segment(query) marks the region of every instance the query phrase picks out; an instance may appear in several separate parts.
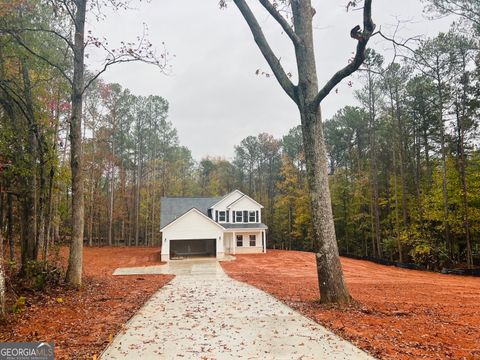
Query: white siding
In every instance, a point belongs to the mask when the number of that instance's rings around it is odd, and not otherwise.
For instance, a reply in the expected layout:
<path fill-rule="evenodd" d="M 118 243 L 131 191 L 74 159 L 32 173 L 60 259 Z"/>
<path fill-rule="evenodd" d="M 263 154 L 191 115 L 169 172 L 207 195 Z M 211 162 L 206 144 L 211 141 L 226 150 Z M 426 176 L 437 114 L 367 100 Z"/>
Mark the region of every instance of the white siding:
<path fill-rule="evenodd" d="M 230 207 L 231 213 L 231 217 L 233 216 L 233 212 L 236 211 L 258 211 L 259 217 L 259 218 L 258 222 L 261 223 L 261 206 L 260 206 L 255 202 L 251 200 L 247 197 L 244 197 L 238 201 Z"/>

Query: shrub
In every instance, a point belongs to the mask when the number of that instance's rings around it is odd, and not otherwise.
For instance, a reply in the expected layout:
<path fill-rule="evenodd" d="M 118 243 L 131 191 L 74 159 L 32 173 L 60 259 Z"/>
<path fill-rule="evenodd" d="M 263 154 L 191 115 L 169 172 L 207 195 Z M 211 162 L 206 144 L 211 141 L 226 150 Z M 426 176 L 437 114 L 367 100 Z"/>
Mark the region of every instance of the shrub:
<path fill-rule="evenodd" d="M 415 245 L 410 252 L 410 254 L 414 262 L 427 268 L 428 269 L 439 270 L 444 267 L 448 259 L 447 253 L 444 245 L 432 245 L 426 242 L 420 242 Z"/>
<path fill-rule="evenodd" d="M 48 261 L 28 261 L 24 270 L 25 278 L 28 286 L 33 288 L 37 290 L 42 290 L 48 285 L 54 286 L 59 284 L 63 278 L 61 269 L 57 267 Z"/>
<path fill-rule="evenodd" d="M 12 312 L 15 313 L 19 313 L 24 310 L 26 303 L 26 298 L 22 296 L 20 296 L 12 306 Z"/>

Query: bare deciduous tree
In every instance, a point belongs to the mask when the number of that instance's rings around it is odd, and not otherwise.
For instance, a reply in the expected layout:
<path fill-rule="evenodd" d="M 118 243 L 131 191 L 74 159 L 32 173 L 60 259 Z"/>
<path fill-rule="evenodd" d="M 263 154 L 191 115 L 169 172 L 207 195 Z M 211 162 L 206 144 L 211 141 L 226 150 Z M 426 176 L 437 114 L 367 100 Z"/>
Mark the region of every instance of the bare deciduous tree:
<path fill-rule="evenodd" d="M 338 83 L 356 71 L 364 61 L 366 46 L 374 31 L 375 26 L 372 20 L 372 0 L 365 0 L 363 6 L 363 31 L 358 24 L 351 31 L 350 36 L 357 41 L 355 55 L 349 63 L 333 75 L 323 87 L 319 88 L 315 58 L 312 20 L 315 13 L 310 0 L 302 0 L 280 1 L 291 9 L 293 25 L 279 12 L 277 1 L 259 0 L 260 3 L 271 16 L 276 20 L 294 45 L 298 74 L 298 84 L 294 85 L 280 63 L 279 57 L 272 50 L 253 12 L 245 0 L 234 0 L 253 35 L 255 41 L 281 87 L 296 104 L 299 109 L 302 127 L 308 183 L 311 195 L 311 204 L 313 213 L 314 233 L 317 246 L 316 260 L 321 298 L 322 303 L 346 303 L 350 301 L 350 296 L 344 281 L 336 240 L 328 181 L 328 168 L 320 105 L 322 101 Z M 358 5 L 356 1 L 349 1 L 347 7 Z M 219 6 L 226 6 L 226 1 L 221 1 Z"/>

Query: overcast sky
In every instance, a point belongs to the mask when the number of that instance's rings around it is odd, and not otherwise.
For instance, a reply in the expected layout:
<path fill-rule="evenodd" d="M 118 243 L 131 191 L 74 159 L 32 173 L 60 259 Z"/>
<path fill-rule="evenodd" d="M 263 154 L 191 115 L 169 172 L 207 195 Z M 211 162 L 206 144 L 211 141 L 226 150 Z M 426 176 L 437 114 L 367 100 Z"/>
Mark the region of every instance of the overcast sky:
<path fill-rule="evenodd" d="M 142 33 L 142 22 L 148 25 L 150 42 L 160 50 L 162 41 L 173 56 L 170 60 L 171 70 L 169 75 L 162 74 L 154 66 L 137 63 L 123 64 L 111 68 L 102 78 L 108 82 L 117 82 L 138 95 L 160 95 L 170 102 L 170 120 L 178 131 L 181 144 L 191 149 L 195 159 L 199 160 L 207 155 L 231 158 L 234 152 L 234 146 L 247 136 L 267 132 L 279 138 L 299 122 L 298 110 L 273 77 L 269 78 L 255 75 L 257 69 L 268 71 L 268 66 L 253 41 L 252 36 L 238 9 L 230 2 L 227 10 L 218 10 L 218 0 L 153 0 L 149 3 L 142 2 L 137 9 L 110 14 L 102 23 L 90 22 L 89 26 L 98 34 L 106 36 L 111 44 L 124 40 L 134 40 L 136 36 Z M 363 21 L 361 11 L 346 12 L 345 7 L 347 0 L 313 0 L 317 12 L 314 18 L 316 53 L 319 80 L 321 85 L 351 57 L 356 44 L 349 36 L 350 29 Z M 427 20 L 422 12 L 423 6 L 420 0 L 373 0 L 373 20 L 386 34 L 393 34 L 399 20 L 398 36 L 403 38 L 423 34 L 434 36 L 438 31 L 448 31 L 450 20 Z M 276 23 L 257 6 L 253 6 L 259 21 L 286 71 L 296 74 L 292 47 Z M 341 107 L 355 103 L 353 92 L 358 82 L 354 76 L 338 86 L 338 94 L 332 92 L 322 104 L 323 118 L 329 118 Z M 388 62 L 390 45 L 380 39 L 373 39 L 370 46 L 385 54 Z M 90 67 L 99 67 L 92 56 L 89 63 Z M 354 82 L 353 88 L 346 85 L 349 80 Z"/>

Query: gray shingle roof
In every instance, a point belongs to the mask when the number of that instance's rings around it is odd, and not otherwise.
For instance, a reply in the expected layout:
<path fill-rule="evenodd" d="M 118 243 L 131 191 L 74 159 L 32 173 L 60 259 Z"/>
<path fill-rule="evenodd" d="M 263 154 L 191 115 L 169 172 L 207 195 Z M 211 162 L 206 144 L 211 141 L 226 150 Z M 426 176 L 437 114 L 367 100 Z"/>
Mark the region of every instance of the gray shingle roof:
<path fill-rule="evenodd" d="M 246 229 L 255 228 L 266 229 L 268 228 L 265 224 L 261 223 L 243 223 L 238 224 L 230 223 L 221 223 L 222 226 L 227 229 L 233 229 L 237 228 Z"/>
<path fill-rule="evenodd" d="M 223 197 L 161 197 L 160 224 L 160 228 L 162 228 L 182 215 L 186 212 L 193 208 L 195 208 L 203 213 L 208 216 L 208 209 Z"/>

